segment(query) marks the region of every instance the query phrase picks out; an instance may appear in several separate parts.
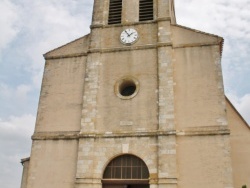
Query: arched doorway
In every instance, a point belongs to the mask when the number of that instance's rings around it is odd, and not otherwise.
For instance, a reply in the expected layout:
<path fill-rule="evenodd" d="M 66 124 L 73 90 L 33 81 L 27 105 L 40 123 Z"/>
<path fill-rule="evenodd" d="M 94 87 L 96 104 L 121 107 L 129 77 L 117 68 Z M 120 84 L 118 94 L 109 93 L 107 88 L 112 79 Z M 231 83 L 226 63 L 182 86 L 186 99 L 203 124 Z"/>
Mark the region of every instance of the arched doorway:
<path fill-rule="evenodd" d="M 149 188 L 149 171 L 145 163 L 139 158 L 133 155 L 127 155 L 124 155 L 117 157 L 110 162 L 107 166 L 104 172 L 103 176 L 102 185 L 103 183 L 103 188 Z"/>

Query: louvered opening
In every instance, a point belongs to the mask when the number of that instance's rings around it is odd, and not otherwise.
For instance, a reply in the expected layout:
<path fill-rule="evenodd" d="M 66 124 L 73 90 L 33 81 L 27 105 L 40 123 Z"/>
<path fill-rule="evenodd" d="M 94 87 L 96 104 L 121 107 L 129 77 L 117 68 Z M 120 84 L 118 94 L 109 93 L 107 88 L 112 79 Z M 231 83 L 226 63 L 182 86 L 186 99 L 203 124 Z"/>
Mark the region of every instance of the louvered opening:
<path fill-rule="evenodd" d="M 109 11 L 109 18 L 108 23 L 109 25 L 114 24 L 119 24 L 121 23 L 122 7 L 122 0 L 110 0 Z"/>
<path fill-rule="evenodd" d="M 153 12 L 153 0 L 140 0 L 139 15 L 139 21 L 145 21 L 152 20 L 154 19 Z"/>

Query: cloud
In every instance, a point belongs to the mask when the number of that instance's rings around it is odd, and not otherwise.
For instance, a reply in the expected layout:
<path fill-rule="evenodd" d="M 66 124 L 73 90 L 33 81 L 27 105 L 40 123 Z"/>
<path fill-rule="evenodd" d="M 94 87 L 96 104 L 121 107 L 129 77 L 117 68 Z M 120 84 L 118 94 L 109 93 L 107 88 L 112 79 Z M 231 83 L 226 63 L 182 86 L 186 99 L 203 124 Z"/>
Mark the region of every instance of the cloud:
<path fill-rule="evenodd" d="M 193 1 L 188 0 L 176 1 L 176 7 L 177 21 L 179 20 L 181 25 L 183 23 L 188 26 L 200 29 L 204 31 L 213 33 L 218 34 L 224 37 L 243 38 L 250 38 L 250 32 L 249 34 L 250 29 L 249 25 L 250 19 L 250 15 L 247 9 L 243 8 L 249 6 L 250 0 L 243 0 L 239 1 L 233 0 L 227 1 L 229 0 L 191 0 Z M 179 16 L 182 19 L 178 19 Z"/>
<path fill-rule="evenodd" d="M 2 16 L 0 16 L 1 33 L 0 36 L 0 52 L 7 47 L 16 36 L 18 34 L 19 30 L 17 26 L 19 21 L 19 17 L 18 14 L 19 12 L 16 6 L 8 0 L 1 0 L 0 3 L 0 11 Z M 1 52 L 0 54 L 1 56 Z"/>
<path fill-rule="evenodd" d="M 18 117 L 12 116 L 6 119 L 0 119 L 0 147 L 1 151 L 0 156 L 1 166 L 0 177 L 0 183 L 1 187 L 8 188 L 12 188 L 20 186 L 21 177 L 22 171 L 22 167 L 20 163 L 20 159 L 29 156 L 31 145 L 31 136 L 34 130 L 35 116 L 28 114 Z"/>
<path fill-rule="evenodd" d="M 17 86 L 13 87 L 5 83 L 0 82 L 0 98 L 1 104 L 0 113 L 0 117 L 5 118 L 11 116 L 9 115 L 19 116 L 23 114 L 24 112 L 29 113 L 30 113 L 34 112 L 37 107 L 37 97 L 34 97 L 32 86 L 32 85 L 25 84 L 21 84 Z"/>
<path fill-rule="evenodd" d="M 1 127 L 0 135 L 0 139 L 3 140 L 11 140 L 14 138 L 26 138 L 31 136 L 33 132 L 34 128 L 35 120 L 35 116 L 34 116 L 30 114 L 26 114 L 19 117 L 14 116 L 10 116 L 7 120 L 0 119 L 0 129 Z"/>
<path fill-rule="evenodd" d="M 0 84 L 0 92 L 1 90 L 0 95 L 0 100 L 1 98 L 6 99 L 11 97 L 9 96 L 11 96 L 13 92 L 11 90 L 8 86 L 7 84 L 1 83 Z"/>
<path fill-rule="evenodd" d="M 27 96 L 28 94 L 31 90 L 31 86 L 22 84 L 23 85 L 20 85 L 17 87 L 15 95 L 17 96 L 18 100 L 27 100 Z"/>
<path fill-rule="evenodd" d="M 22 4 L 18 5 L 21 7 L 25 7 L 22 13 L 22 20 L 24 20 L 22 27 L 25 31 L 25 35 L 23 39 L 23 44 L 20 50 L 27 55 L 30 59 L 31 64 L 28 64 L 27 69 L 34 71 L 41 70 L 43 67 L 44 58 L 43 60 L 42 54 L 57 47 L 82 36 L 89 31 L 90 20 L 83 16 L 82 9 L 79 8 L 80 3 L 77 1 L 72 1 L 70 2 L 65 0 L 59 1 L 61 2 L 50 0 L 37 1 L 29 0 L 25 0 Z M 92 10 L 85 10 L 86 12 Z M 22 6 L 25 4 L 27 6 Z"/>

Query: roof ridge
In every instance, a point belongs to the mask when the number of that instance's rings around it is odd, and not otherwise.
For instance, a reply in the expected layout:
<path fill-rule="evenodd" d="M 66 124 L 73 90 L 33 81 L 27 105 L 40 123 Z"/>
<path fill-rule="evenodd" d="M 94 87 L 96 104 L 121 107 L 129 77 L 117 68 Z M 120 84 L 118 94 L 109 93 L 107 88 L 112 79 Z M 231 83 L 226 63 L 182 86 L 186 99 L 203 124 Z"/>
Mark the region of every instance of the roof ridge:
<path fill-rule="evenodd" d="M 185 29 L 191 30 L 196 32 L 199 33 L 200 33 L 212 36 L 222 38 L 223 39 L 223 37 L 221 37 L 221 36 L 209 33 L 195 29 L 185 26 L 177 24 L 173 24 L 173 25 L 181 27 Z"/>
<path fill-rule="evenodd" d="M 213 34 L 202 31 L 195 29 L 185 26 L 177 24 L 171 24 L 174 26 L 181 27 L 181 28 L 196 32 L 197 33 L 208 35 L 214 37 L 216 37 L 220 39 L 218 42 L 220 42 L 220 47 L 221 57 L 222 55 L 224 44 L 224 38 L 218 35 Z"/>

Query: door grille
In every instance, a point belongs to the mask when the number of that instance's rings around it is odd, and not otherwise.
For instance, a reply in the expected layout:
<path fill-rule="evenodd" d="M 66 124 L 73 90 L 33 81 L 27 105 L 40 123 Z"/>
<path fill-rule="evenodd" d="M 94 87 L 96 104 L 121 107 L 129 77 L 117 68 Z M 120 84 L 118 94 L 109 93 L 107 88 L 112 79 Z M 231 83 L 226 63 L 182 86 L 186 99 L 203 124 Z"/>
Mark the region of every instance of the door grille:
<path fill-rule="evenodd" d="M 118 180 L 124 179 L 122 180 L 148 180 L 149 176 L 149 172 L 147 167 L 145 163 L 139 158 L 135 156 L 126 154 L 128 155 L 123 155 L 116 158 L 111 161 L 106 168 L 104 172 L 103 179 L 109 180 L 113 179 Z"/>

